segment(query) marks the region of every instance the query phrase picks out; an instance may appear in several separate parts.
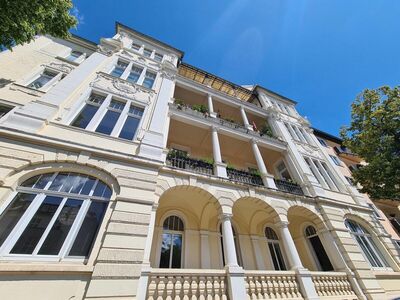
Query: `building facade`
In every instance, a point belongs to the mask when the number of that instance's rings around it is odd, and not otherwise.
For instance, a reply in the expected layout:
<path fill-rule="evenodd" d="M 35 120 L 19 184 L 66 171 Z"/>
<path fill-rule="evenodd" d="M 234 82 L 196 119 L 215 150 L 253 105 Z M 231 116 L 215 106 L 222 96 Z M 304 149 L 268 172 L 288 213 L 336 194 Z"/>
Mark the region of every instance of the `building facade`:
<path fill-rule="evenodd" d="M 37 37 L 34 42 L 0 53 L 0 184 L 0 292 L 5 299 L 61 299 L 359 299 L 392 299 L 400 294 L 400 258 L 395 236 L 375 215 L 366 196 L 359 193 L 330 158 L 328 149 L 319 143 L 308 121 L 296 112 L 295 102 L 260 86 L 240 86 L 183 62 L 183 52 L 162 42 L 117 23 L 115 36 L 101 39 L 99 45 L 75 36 L 66 41 L 45 36 Z"/>

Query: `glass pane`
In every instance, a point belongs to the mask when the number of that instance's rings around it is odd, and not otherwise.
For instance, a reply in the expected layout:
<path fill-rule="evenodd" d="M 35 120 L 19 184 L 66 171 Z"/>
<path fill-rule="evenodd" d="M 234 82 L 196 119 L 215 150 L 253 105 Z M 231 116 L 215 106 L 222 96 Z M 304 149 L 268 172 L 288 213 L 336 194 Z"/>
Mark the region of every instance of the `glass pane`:
<path fill-rule="evenodd" d="M 59 197 L 47 196 L 42 203 L 18 240 L 12 249 L 10 253 L 17 254 L 32 254 L 32 253 L 56 211 L 60 204 L 63 198 Z"/>
<path fill-rule="evenodd" d="M 377 263 L 379 266 L 380 267 L 384 267 L 384 266 L 381 261 L 384 261 L 387 266 L 385 259 L 380 255 L 380 251 L 379 251 L 371 237 L 365 237 L 366 241 L 366 245 L 371 253 L 371 254 L 377 262 Z"/>
<path fill-rule="evenodd" d="M 129 140 L 133 140 L 134 137 L 137 129 L 140 122 L 140 119 L 134 117 L 128 116 L 118 137 Z"/>
<path fill-rule="evenodd" d="M 140 68 L 133 66 L 129 75 L 127 79 L 129 81 L 135 83 L 137 82 L 143 70 L 144 69 Z"/>
<path fill-rule="evenodd" d="M 152 73 L 148 72 L 146 72 L 146 74 L 145 78 L 143 82 L 143 86 L 144 86 L 151 89 L 154 83 L 156 75 Z"/>
<path fill-rule="evenodd" d="M 143 52 L 146 57 L 150 57 L 152 53 L 152 51 L 148 49 L 144 49 L 144 52 Z"/>
<path fill-rule="evenodd" d="M 87 257 L 91 249 L 104 215 L 108 204 L 107 202 L 95 202 L 94 200 L 91 204 L 85 217 L 77 236 L 71 249 L 68 256 L 83 256 Z"/>
<path fill-rule="evenodd" d="M 173 246 L 172 259 L 172 263 L 171 267 L 174 268 L 179 268 L 181 267 L 181 263 L 182 245 L 182 235 L 176 234 L 175 234 L 172 236 L 173 240 Z"/>
<path fill-rule="evenodd" d="M 86 128 L 89 123 L 90 122 L 97 111 L 99 107 L 94 105 L 86 104 L 82 111 L 81 112 L 71 125 L 75 127 L 84 128 Z"/>
<path fill-rule="evenodd" d="M 171 251 L 172 235 L 167 233 L 164 233 L 162 236 L 161 254 L 160 257 L 160 263 L 159 267 L 162 268 L 168 268 L 170 267 L 169 263 L 170 259 Z"/>
<path fill-rule="evenodd" d="M 65 181 L 63 185 L 60 190 L 60 192 L 64 192 L 69 193 L 78 177 L 80 176 L 75 174 L 69 173 L 67 177 L 66 176 Z"/>
<path fill-rule="evenodd" d="M 50 181 L 54 174 L 55 173 L 46 173 L 48 174 L 43 174 L 35 184 L 33 187 L 39 189 L 44 189 L 49 181 Z"/>
<path fill-rule="evenodd" d="M 111 197 L 112 193 L 111 189 L 105 184 L 103 182 L 99 181 L 98 182 L 94 191 L 93 196 L 95 196 L 109 199 Z"/>
<path fill-rule="evenodd" d="M 29 87 L 33 88 L 38 89 L 42 87 L 47 83 L 53 78 L 57 75 L 57 74 L 46 71 L 44 71 L 40 76 L 40 77 L 33 81 L 29 86 Z"/>
<path fill-rule="evenodd" d="M 86 181 L 80 193 L 81 194 L 85 195 L 89 195 L 90 192 L 96 180 L 97 179 L 93 177 L 89 177 Z"/>
<path fill-rule="evenodd" d="M 356 236 L 355 236 L 358 243 L 362 250 L 362 251 L 373 268 L 374 267 L 378 267 L 379 265 L 372 255 L 365 243 L 364 237 Z"/>
<path fill-rule="evenodd" d="M 275 271 L 276 270 L 280 270 L 279 268 L 279 264 L 274 250 L 274 246 L 273 243 L 268 243 L 268 245 L 271 256 Z"/>
<path fill-rule="evenodd" d="M 318 236 L 314 236 L 310 238 L 309 239 L 311 244 L 313 248 L 315 254 L 323 271 L 333 271 L 334 269 L 324 248 Z"/>
<path fill-rule="evenodd" d="M 0 217 L 0 247 L 18 222 L 29 206 L 32 202 L 36 195 L 34 194 L 18 193 L 13 200 Z"/>
<path fill-rule="evenodd" d="M 69 173 L 63 172 L 61 173 L 59 173 L 53 181 L 49 188 L 49 190 L 54 191 L 60 191 L 65 183 L 66 183 Z"/>
<path fill-rule="evenodd" d="M 98 132 L 106 134 L 110 134 L 112 131 L 120 115 L 120 112 L 117 112 L 109 110 L 107 112 L 98 126 L 96 130 L 96 132 Z"/>
<path fill-rule="evenodd" d="M 21 185 L 21 186 L 26 187 L 33 187 L 37 181 L 41 176 L 42 175 L 38 175 L 34 176 L 24 181 Z"/>
<path fill-rule="evenodd" d="M 44 242 L 39 251 L 38 254 L 49 255 L 57 255 L 59 252 L 71 228 L 83 202 L 82 200 L 68 199 L 65 204 L 57 218 Z"/>
<path fill-rule="evenodd" d="M 286 270 L 286 268 L 283 257 L 279 244 L 274 244 L 274 246 L 278 262 L 279 262 L 280 270 Z"/>
<path fill-rule="evenodd" d="M 74 183 L 71 190 L 70 189 L 70 193 L 73 193 L 80 194 L 81 191 L 85 184 L 88 180 L 88 178 L 89 177 L 76 174 L 77 175 L 73 175 L 75 179 L 74 178 Z"/>

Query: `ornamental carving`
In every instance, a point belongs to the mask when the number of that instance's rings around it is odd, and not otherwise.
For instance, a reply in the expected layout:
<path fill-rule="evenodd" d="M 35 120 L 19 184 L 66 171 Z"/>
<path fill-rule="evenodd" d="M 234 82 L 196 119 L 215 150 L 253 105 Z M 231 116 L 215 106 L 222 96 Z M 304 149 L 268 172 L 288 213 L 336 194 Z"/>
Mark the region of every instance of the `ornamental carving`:
<path fill-rule="evenodd" d="M 47 66 L 49 67 L 62 72 L 65 73 L 69 74 L 74 68 L 73 66 L 65 63 L 58 63 L 52 62 Z"/>
<path fill-rule="evenodd" d="M 312 156 L 315 158 L 323 159 L 323 158 L 318 148 L 311 146 L 307 144 L 296 142 L 297 147 L 300 153 L 307 155 Z"/>
<path fill-rule="evenodd" d="M 127 81 L 119 78 L 114 77 L 106 73 L 100 72 L 95 79 L 95 80 L 91 82 L 90 86 L 100 89 L 125 98 L 134 99 L 143 103 L 148 104 L 155 92 L 136 84 Z"/>
<path fill-rule="evenodd" d="M 163 78 L 169 79 L 170 80 L 175 81 L 176 75 L 176 73 L 165 69 L 162 69 L 160 75 Z"/>

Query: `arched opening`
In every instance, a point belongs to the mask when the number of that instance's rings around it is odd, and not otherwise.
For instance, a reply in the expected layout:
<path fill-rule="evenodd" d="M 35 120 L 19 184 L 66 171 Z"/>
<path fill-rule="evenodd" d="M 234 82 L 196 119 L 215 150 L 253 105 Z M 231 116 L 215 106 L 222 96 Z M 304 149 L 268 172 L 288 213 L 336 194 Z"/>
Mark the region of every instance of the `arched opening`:
<path fill-rule="evenodd" d="M 333 271 L 334 269 L 331 258 L 331 254 L 333 249 L 329 249 L 328 242 L 325 238 L 322 233 L 327 231 L 325 230 L 325 226 L 320 218 L 310 210 L 304 207 L 298 206 L 292 206 L 288 211 L 289 230 L 294 241 L 303 266 L 312 271 Z"/>
<path fill-rule="evenodd" d="M 322 243 L 314 226 L 310 225 L 306 227 L 305 231 L 305 235 L 308 241 L 310 247 L 310 251 L 312 251 L 312 254 L 319 269 L 323 271 L 330 271 L 334 270 L 334 269 L 326 252 Z"/>
<path fill-rule="evenodd" d="M 191 186 L 176 186 L 165 191 L 160 197 L 156 215 L 155 225 L 150 259 L 152 267 L 171 268 L 203 268 L 208 269 L 212 268 L 219 269 L 222 261 L 219 246 L 219 215 L 220 207 L 215 197 L 203 189 Z"/>
<path fill-rule="evenodd" d="M 276 211 L 263 200 L 252 197 L 244 197 L 237 200 L 233 207 L 233 220 L 236 225 L 238 240 L 240 240 L 240 248 L 242 255 L 242 265 L 245 269 L 252 270 L 282 270 L 286 269 L 286 257 L 279 240 L 279 232 L 274 224 L 278 223 L 280 219 Z"/>
<path fill-rule="evenodd" d="M 29 256 L 33 258 L 53 257 L 73 259 L 83 259 L 89 256 L 92 247 L 112 194 L 111 188 L 106 184 L 93 176 L 71 172 L 55 172 L 37 175 L 27 179 L 16 189 L 16 193 L 6 202 L 6 206 L 0 217 L 0 255 L 7 257 Z"/>
<path fill-rule="evenodd" d="M 351 236 L 355 240 L 361 251 L 363 255 L 372 267 L 376 268 L 380 268 L 389 267 L 388 263 L 385 259 L 377 246 L 374 241 L 369 231 L 362 226 L 354 220 L 346 219 L 345 221 L 345 225 L 350 232 Z"/>

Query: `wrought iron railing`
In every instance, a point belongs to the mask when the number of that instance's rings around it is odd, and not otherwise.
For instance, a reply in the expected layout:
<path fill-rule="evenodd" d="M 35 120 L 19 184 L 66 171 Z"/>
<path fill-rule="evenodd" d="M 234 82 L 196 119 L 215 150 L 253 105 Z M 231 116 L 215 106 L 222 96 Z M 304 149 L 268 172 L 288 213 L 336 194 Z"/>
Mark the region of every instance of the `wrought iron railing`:
<path fill-rule="evenodd" d="M 213 175 L 213 165 L 209 163 L 205 162 L 201 160 L 185 157 L 174 157 L 168 156 L 166 160 L 167 165 L 176 168 L 188 170 L 198 173 L 210 175 Z"/>
<path fill-rule="evenodd" d="M 278 179 L 274 179 L 276 185 L 278 190 L 286 192 L 293 194 L 300 195 L 304 195 L 302 188 L 297 184 L 284 180 Z"/>
<path fill-rule="evenodd" d="M 263 182 L 261 176 L 257 174 L 251 173 L 243 170 L 239 170 L 232 168 L 227 167 L 227 174 L 229 179 L 238 182 L 246 184 L 254 185 L 263 186 Z"/>

